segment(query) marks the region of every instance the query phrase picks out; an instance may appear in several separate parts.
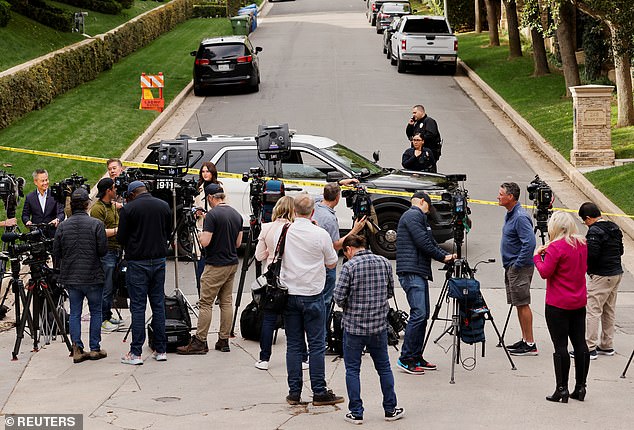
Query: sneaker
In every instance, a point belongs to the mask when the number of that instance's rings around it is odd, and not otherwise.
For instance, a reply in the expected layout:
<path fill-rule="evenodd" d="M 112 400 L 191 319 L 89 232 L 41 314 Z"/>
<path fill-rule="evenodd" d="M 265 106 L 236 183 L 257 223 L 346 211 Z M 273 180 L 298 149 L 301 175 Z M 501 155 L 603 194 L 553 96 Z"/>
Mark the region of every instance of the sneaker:
<path fill-rule="evenodd" d="M 107 320 L 103 322 L 101 326 L 102 330 L 109 331 L 109 332 L 117 330 L 119 328 L 118 325 L 112 323 L 108 320 Z"/>
<path fill-rule="evenodd" d="M 522 339 L 520 339 L 520 340 L 511 345 L 507 345 L 506 348 L 508 351 L 517 349 L 524 344 L 524 340 Z"/>
<path fill-rule="evenodd" d="M 304 361 L 303 363 L 302 361 L 302 370 L 308 370 L 309 368 L 309 363 L 308 361 Z"/>
<path fill-rule="evenodd" d="M 255 363 L 255 367 L 260 370 L 268 370 L 269 366 L 269 362 L 267 361 L 259 360 Z"/>
<path fill-rule="evenodd" d="M 154 351 L 152 354 L 152 358 L 157 361 L 162 362 L 167 361 L 167 356 L 166 352 L 158 353 L 160 352 Z"/>
<path fill-rule="evenodd" d="M 344 402 L 344 397 L 335 395 L 332 390 L 328 390 L 321 394 L 313 394 L 313 405 L 316 406 L 333 405 Z"/>
<path fill-rule="evenodd" d="M 123 320 L 115 318 L 111 318 L 108 320 L 111 324 L 118 325 L 119 325 L 123 323 Z"/>
<path fill-rule="evenodd" d="M 413 374 L 417 374 L 421 375 L 425 373 L 425 370 L 421 367 L 416 364 L 418 363 L 410 362 L 404 362 L 400 360 L 402 359 L 398 359 L 397 364 L 401 370 L 405 371 L 406 373 Z"/>
<path fill-rule="evenodd" d="M 350 412 L 345 415 L 344 420 L 353 424 L 358 425 L 363 424 L 363 417 L 361 416 L 356 416 L 351 412 Z"/>
<path fill-rule="evenodd" d="M 223 352 L 230 352 L 229 340 L 227 339 L 218 339 L 218 340 L 215 345 L 215 350 L 217 350 Z"/>
<path fill-rule="evenodd" d="M 136 365 L 143 365 L 143 361 L 141 357 L 135 355 L 130 352 L 127 353 L 127 354 L 121 357 L 121 363 L 125 364 Z"/>
<path fill-rule="evenodd" d="M 611 356 L 615 355 L 615 350 L 611 348 L 604 349 L 600 347 L 597 347 L 595 352 L 601 355 Z"/>
<path fill-rule="evenodd" d="M 598 357 L 598 352 L 596 348 L 595 350 L 589 351 L 589 356 L 590 360 L 596 360 Z"/>
<path fill-rule="evenodd" d="M 195 336 L 192 337 L 188 345 L 177 347 L 176 352 L 181 355 L 204 355 L 207 353 L 205 349 L 205 343 L 200 340 Z"/>
<path fill-rule="evenodd" d="M 289 394 L 286 398 L 287 403 L 290 405 L 306 405 L 309 403 L 301 400 L 301 395 L 299 394 Z"/>
<path fill-rule="evenodd" d="M 427 361 L 421 356 L 419 360 L 417 361 L 416 365 L 419 367 L 421 367 L 426 370 L 436 370 L 437 368 L 437 366 Z"/>
<path fill-rule="evenodd" d="M 523 342 L 523 345 L 516 349 L 510 350 L 509 351 L 510 354 L 516 356 L 537 356 L 538 354 L 538 350 L 535 342 L 533 345 L 529 345 L 527 342 Z"/>
<path fill-rule="evenodd" d="M 98 350 L 90 351 L 88 355 L 88 359 L 91 360 L 97 360 L 102 359 L 107 357 L 107 352 L 103 349 Z"/>
<path fill-rule="evenodd" d="M 388 421 L 395 421 L 400 419 L 404 417 L 404 409 L 402 408 L 395 408 L 394 411 L 390 412 L 385 412 L 385 420 Z"/>

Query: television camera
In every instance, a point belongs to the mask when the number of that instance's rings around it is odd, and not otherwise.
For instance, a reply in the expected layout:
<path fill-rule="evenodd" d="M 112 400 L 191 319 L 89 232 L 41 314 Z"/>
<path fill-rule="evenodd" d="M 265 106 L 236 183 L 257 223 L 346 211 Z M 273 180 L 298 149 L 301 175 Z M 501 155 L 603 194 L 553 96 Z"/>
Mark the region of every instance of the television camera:
<path fill-rule="evenodd" d="M 353 189 L 347 189 L 342 191 L 341 194 L 346 200 L 346 206 L 352 209 L 353 213 L 353 219 L 359 219 L 370 216 L 372 211 L 372 201 L 366 188 L 361 183 L 355 183 L 350 185 Z"/>
<path fill-rule="evenodd" d="M 452 222 L 455 243 L 457 247 L 458 257 L 461 258 L 461 246 L 464 241 L 464 237 L 465 229 L 468 233 L 472 225 L 469 217 L 471 210 L 468 205 L 468 191 L 464 187 L 464 182 L 467 178 L 466 174 L 450 174 L 446 177 L 449 181 L 462 184 L 454 189 L 451 193 L 443 193 L 440 199 L 451 204 Z"/>
<path fill-rule="evenodd" d="M 24 197 L 24 191 L 25 179 L 22 177 L 18 177 L 0 169 L 0 198 L 3 202 L 7 213 L 7 218 L 15 218 L 17 206 L 21 197 Z"/>
<path fill-rule="evenodd" d="M 526 188 L 529 195 L 529 199 L 533 201 L 534 208 L 533 215 L 536 220 L 536 224 L 535 231 L 539 230 L 542 238 L 542 242 L 544 243 L 546 234 L 548 230 L 547 223 L 553 211 L 552 206 L 554 199 L 554 194 L 550 186 L 536 175 Z"/>
<path fill-rule="evenodd" d="M 50 188 L 52 197 L 60 204 L 65 204 L 67 196 L 69 198 L 76 189 L 83 189 L 90 193 L 90 185 L 86 181 L 88 180 L 82 176 L 80 176 L 76 173 L 73 173 L 70 177 L 53 184 Z"/>

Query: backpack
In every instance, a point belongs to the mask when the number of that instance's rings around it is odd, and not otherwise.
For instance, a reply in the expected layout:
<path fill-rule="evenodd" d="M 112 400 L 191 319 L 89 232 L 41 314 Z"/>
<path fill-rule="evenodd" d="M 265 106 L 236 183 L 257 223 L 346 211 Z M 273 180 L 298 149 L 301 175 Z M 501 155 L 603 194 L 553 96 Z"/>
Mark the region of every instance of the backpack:
<path fill-rule="evenodd" d="M 240 331 L 243 338 L 249 340 L 260 341 L 262 326 L 262 313 L 256 301 L 254 300 L 247 305 L 242 312 L 240 318 Z"/>
<path fill-rule="evenodd" d="M 327 346 L 329 351 L 333 352 L 340 356 L 343 356 L 343 311 L 332 311 L 332 321 L 328 328 Z"/>
<path fill-rule="evenodd" d="M 173 296 L 166 296 L 164 302 L 165 300 L 165 319 L 168 319 L 182 321 L 190 330 L 192 326 L 191 319 L 187 306 L 186 302 L 181 294 L 177 294 Z"/>

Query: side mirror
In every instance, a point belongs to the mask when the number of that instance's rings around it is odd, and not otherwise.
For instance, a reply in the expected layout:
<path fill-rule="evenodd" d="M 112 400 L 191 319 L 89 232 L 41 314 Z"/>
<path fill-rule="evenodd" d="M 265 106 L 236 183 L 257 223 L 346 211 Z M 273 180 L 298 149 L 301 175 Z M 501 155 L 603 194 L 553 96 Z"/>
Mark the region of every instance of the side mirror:
<path fill-rule="evenodd" d="M 195 56 L 197 55 L 197 51 L 191 51 L 190 54 L 191 56 Z"/>
<path fill-rule="evenodd" d="M 344 174 L 338 171 L 331 171 L 327 173 L 327 176 L 326 181 L 329 182 L 337 182 L 340 180 L 345 178 Z"/>
<path fill-rule="evenodd" d="M 262 52 L 263 48 L 262 50 L 262 47 L 255 47 L 255 52 L 257 53 Z"/>
<path fill-rule="evenodd" d="M 376 151 L 372 154 L 374 162 L 377 163 L 379 160 L 380 155 L 380 151 Z"/>

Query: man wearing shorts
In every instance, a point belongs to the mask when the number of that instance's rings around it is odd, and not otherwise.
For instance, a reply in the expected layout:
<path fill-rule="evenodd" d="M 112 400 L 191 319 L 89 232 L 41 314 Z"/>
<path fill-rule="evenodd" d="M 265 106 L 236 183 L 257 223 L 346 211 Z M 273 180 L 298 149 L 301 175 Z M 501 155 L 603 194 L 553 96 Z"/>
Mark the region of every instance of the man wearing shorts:
<path fill-rule="evenodd" d="M 507 303 L 516 307 L 522 335 L 522 339 L 514 344 L 507 347 L 511 355 L 538 355 L 538 350 L 533 338 L 532 319 L 532 312 L 530 306 L 530 286 L 534 269 L 534 265 L 532 256 L 536 243 L 531 217 L 522 207 L 519 202 L 520 190 L 519 186 L 513 182 L 501 184 L 499 191 L 498 198 L 499 205 L 507 209 L 502 233 L 501 246 L 502 263 L 505 270 L 505 282 L 507 297 Z"/>

